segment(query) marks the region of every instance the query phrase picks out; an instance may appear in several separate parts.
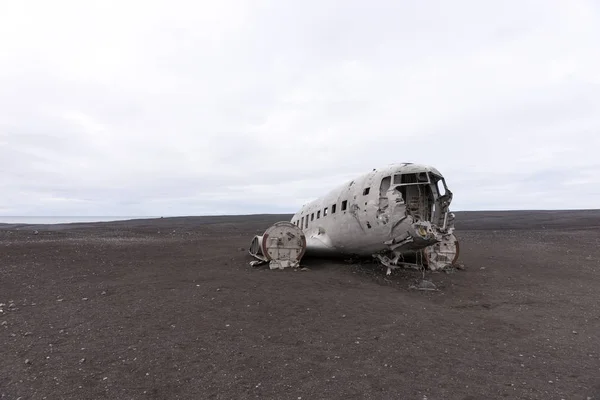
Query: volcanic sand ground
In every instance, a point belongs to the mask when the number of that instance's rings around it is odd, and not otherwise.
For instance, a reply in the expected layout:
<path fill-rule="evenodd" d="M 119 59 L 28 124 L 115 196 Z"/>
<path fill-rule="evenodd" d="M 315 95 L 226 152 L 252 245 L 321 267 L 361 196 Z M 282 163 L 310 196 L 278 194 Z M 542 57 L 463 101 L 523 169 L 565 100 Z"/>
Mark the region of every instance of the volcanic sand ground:
<path fill-rule="evenodd" d="M 246 250 L 254 234 L 260 234 L 274 221 L 290 219 L 287 215 L 176 218 L 108 223 L 36 226 L 10 225 L 0 226 L 0 377 L 0 398 L 5 399 L 201 399 L 271 398 L 276 399 L 570 399 L 600 399 L 600 211 L 457 213 L 457 232 L 461 245 L 460 260 L 467 270 L 450 273 L 425 273 L 440 289 L 432 293 L 408 288 L 422 273 L 402 270 L 386 278 L 383 269 L 373 264 L 306 258 L 303 262 L 309 271 L 277 271 L 250 267 Z"/>

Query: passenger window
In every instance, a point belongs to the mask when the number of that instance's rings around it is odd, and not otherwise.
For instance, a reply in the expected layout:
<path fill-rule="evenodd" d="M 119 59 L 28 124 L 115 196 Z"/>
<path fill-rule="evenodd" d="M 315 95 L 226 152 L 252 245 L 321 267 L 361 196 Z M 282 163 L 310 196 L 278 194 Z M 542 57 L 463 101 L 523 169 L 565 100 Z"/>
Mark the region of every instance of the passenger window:
<path fill-rule="evenodd" d="M 304 217 L 302 217 L 301 220 L 301 227 L 300 225 L 301 229 L 304 224 Z"/>
<path fill-rule="evenodd" d="M 384 177 L 381 182 L 379 195 L 380 197 L 384 197 L 389 189 L 390 188 L 391 178 L 389 175 L 388 177 Z"/>
<path fill-rule="evenodd" d="M 342 201 L 341 208 L 342 211 L 345 211 L 347 208 L 347 200 L 343 200 L 345 201 Z"/>
<path fill-rule="evenodd" d="M 326 206 L 324 209 L 323 215 L 324 217 L 327 216 L 328 209 Z"/>
<path fill-rule="evenodd" d="M 308 219 L 308 215 L 306 218 L 305 224 L 305 228 L 308 228 L 308 221 L 309 223 Z"/>
<path fill-rule="evenodd" d="M 314 219 L 314 213 L 312 213 L 311 216 L 311 221 L 315 220 Z"/>
<path fill-rule="evenodd" d="M 331 212 L 332 214 L 336 212 L 336 204 L 335 204 L 331 206 Z"/>
<path fill-rule="evenodd" d="M 317 219 L 321 218 L 320 217 L 320 209 L 317 213 Z"/>
<path fill-rule="evenodd" d="M 368 195 L 370 191 L 370 187 L 366 188 L 363 190 L 363 195 Z"/>

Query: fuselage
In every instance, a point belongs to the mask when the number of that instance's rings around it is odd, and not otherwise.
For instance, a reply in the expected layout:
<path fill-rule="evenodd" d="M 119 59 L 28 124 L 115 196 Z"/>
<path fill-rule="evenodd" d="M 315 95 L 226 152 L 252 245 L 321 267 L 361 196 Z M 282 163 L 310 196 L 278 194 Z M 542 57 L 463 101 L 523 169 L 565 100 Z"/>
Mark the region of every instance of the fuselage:
<path fill-rule="evenodd" d="M 453 195 L 448 189 L 440 172 L 431 166 L 408 163 L 400 163 L 373 170 L 339 186 L 315 200 L 305 205 L 292 217 L 291 222 L 302 229 L 306 237 L 307 254 L 323 254 L 328 253 L 366 255 L 392 250 L 399 254 L 403 252 L 410 253 L 439 242 L 441 235 L 447 234 L 449 229 L 453 229 L 452 218 L 448 208 Z"/>

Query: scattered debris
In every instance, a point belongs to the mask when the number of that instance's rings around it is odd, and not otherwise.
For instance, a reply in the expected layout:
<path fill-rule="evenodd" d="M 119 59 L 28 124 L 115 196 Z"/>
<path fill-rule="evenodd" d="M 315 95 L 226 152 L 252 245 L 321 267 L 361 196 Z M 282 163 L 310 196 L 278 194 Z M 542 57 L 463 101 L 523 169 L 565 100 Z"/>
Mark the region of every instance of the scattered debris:
<path fill-rule="evenodd" d="M 436 291 L 438 290 L 436 286 L 433 282 L 424 279 L 413 285 L 409 285 L 409 289 L 425 291 Z"/>
<path fill-rule="evenodd" d="M 250 266 L 255 267 L 259 267 L 257 266 L 263 265 L 267 263 L 267 261 L 259 260 L 255 260 L 250 262 Z"/>

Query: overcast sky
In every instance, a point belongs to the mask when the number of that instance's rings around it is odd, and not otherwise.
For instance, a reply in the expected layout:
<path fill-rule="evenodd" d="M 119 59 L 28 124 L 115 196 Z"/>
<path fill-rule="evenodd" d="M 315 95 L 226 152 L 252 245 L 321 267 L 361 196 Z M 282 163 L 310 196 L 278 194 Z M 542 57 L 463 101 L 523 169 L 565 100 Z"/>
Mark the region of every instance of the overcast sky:
<path fill-rule="evenodd" d="M 113 215 L 117 216 L 230 214 L 289 212 L 346 180 L 375 168 L 398 162 L 427 163 L 440 169 L 454 195 L 453 210 L 600 208 L 600 11 L 599 2 L 571 0 L 509 1 L 347 1 L 224 0 L 214 1 L 54 1 L 1 0 L 0 5 L 0 215 Z"/>

